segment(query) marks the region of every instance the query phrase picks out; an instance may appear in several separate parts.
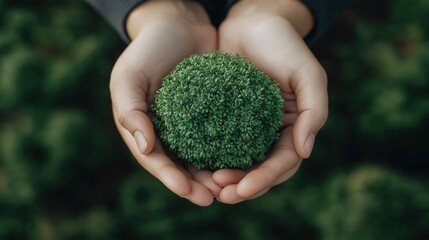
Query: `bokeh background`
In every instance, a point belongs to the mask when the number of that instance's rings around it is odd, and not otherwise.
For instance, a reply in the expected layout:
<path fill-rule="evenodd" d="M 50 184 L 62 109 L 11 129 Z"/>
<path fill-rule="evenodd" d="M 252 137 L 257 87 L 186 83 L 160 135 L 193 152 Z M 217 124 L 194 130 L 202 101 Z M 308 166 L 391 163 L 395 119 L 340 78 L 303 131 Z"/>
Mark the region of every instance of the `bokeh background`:
<path fill-rule="evenodd" d="M 114 62 L 125 46 L 116 34 L 99 15 L 82 1 L 65 0 L 61 1 L 0 0 L 0 239 L 64 239 L 264 239 L 378 240 L 429 239 L 429 33 L 429 0 L 396 0 L 362 1 L 345 14 L 313 49 L 329 74 L 330 118 L 320 134 L 312 157 L 306 160 L 294 178 L 257 199 L 233 206 L 216 203 L 208 208 L 197 207 L 171 193 L 137 164 L 127 150 L 113 125 L 108 88 L 109 75 Z"/>

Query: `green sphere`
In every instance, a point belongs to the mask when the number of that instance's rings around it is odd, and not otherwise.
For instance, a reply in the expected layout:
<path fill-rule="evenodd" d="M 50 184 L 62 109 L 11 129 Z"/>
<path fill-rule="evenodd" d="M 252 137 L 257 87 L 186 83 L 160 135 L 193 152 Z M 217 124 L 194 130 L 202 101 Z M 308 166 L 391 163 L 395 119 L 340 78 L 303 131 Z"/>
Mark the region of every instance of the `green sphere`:
<path fill-rule="evenodd" d="M 167 147 L 181 159 L 189 161 L 198 169 L 206 169 L 215 170 L 223 168 L 233 168 L 246 169 L 263 159 L 279 135 L 279 130 L 282 124 L 283 103 L 277 83 L 248 62 L 245 58 L 238 55 L 232 55 L 216 52 L 199 55 L 193 55 L 180 62 L 163 80 L 161 87 L 156 94 L 154 103 L 152 107 L 155 113 L 154 122 L 161 139 Z"/>

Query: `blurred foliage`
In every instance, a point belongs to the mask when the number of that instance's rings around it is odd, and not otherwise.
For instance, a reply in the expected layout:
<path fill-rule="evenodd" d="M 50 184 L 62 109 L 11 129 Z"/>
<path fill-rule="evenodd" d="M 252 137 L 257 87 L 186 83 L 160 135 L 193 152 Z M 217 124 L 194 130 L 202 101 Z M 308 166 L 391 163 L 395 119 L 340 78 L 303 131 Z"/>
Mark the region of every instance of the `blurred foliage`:
<path fill-rule="evenodd" d="M 315 49 L 330 78 L 330 119 L 319 135 L 316 147 L 311 159 L 306 161 L 293 179 L 273 189 L 263 197 L 237 205 L 229 206 L 217 203 L 207 208 L 196 207 L 171 193 L 133 160 L 116 131 L 111 116 L 108 81 L 113 63 L 125 46 L 109 26 L 85 3 L 78 1 L 22 1 L 0 0 L 0 239 L 287 239 L 351 240 L 356 239 L 429 239 L 428 139 L 429 131 L 429 29 L 427 22 L 428 0 L 402 1 L 363 1 L 344 15 Z"/>

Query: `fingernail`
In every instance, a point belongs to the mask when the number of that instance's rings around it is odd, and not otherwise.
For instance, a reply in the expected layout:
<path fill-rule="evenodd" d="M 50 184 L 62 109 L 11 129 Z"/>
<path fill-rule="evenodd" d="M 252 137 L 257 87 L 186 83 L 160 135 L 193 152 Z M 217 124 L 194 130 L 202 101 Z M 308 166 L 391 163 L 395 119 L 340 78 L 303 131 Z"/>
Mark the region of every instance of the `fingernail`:
<path fill-rule="evenodd" d="M 314 145 L 315 140 L 315 136 L 317 136 L 313 133 L 311 133 L 307 138 L 304 144 L 304 147 L 306 152 L 307 158 L 310 156 Z"/>
<path fill-rule="evenodd" d="M 143 155 L 144 153 L 144 152 L 147 146 L 147 142 L 145 138 L 144 139 L 144 135 L 141 132 L 137 130 L 136 132 L 135 130 L 134 136 L 137 146 L 139 150 Z"/>

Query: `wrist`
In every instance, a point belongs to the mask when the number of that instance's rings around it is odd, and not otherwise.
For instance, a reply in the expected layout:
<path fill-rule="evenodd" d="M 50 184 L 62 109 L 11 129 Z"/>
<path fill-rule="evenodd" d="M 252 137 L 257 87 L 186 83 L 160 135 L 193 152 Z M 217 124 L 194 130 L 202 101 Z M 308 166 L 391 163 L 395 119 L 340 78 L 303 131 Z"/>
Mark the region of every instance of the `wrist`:
<path fill-rule="evenodd" d="M 126 29 L 129 36 L 132 41 L 137 37 L 139 33 L 147 24 L 152 23 L 156 21 L 166 21 L 168 16 L 169 16 L 168 11 L 169 6 L 165 4 L 167 1 L 147 1 L 135 8 L 129 15 L 126 21 Z"/>
<path fill-rule="evenodd" d="M 147 3 L 141 4 L 130 12 L 126 20 L 125 28 L 128 36 L 132 42 L 136 37 L 138 33 L 141 28 L 141 24 L 143 21 L 144 11 L 144 7 L 142 6 Z"/>
<path fill-rule="evenodd" d="M 148 1 L 135 8 L 129 15 L 126 21 L 126 30 L 131 40 L 135 39 L 141 30 L 147 25 L 156 22 L 165 22 L 176 23 L 184 25 L 189 25 L 197 23 L 210 23 L 210 20 L 201 4 L 192 1 L 180 0 L 166 0 L 164 1 Z"/>
<path fill-rule="evenodd" d="M 314 25 L 314 20 L 313 16 L 311 12 L 305 4 L 298 0 L 289 0 L 285 1 L 281 1 L 283 6 L 282 5 L 281 12 L 282 16 L 292 24 L 301 37 L 305 37 L 312 29 Z"/>
<path fill-rule="evenodd" d="M 312 29 L 314 25 L 314 21 L 313 16 L 311 12 L 304 3 L 298 0 L 241 0 L 233 6 L 228 14 L 228 18 L 241 17 L 245 17 L 249 19 L 257 19 L 261 17 L 263 18 L 267 16 L 267 15 L 272 16 L 280 17 L 286 20 L 295 30 L 301 37 L 305 37 Z"/>

